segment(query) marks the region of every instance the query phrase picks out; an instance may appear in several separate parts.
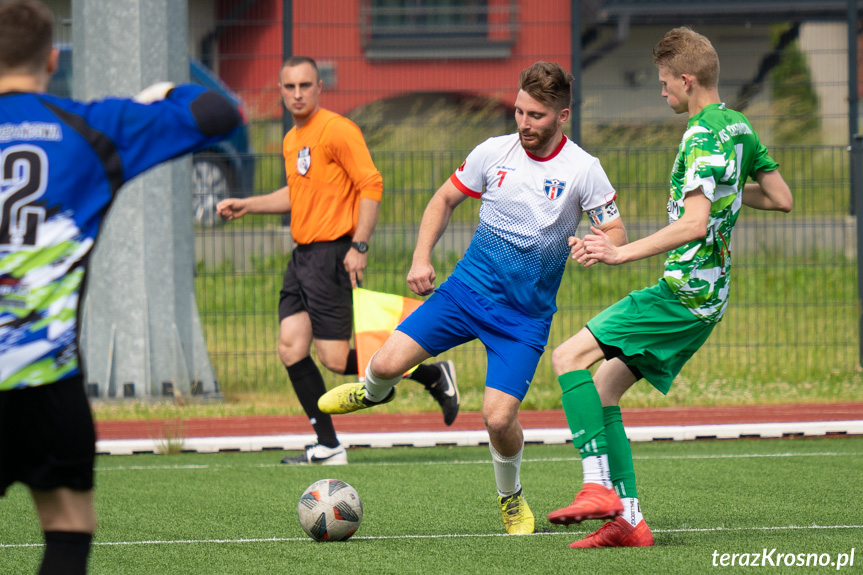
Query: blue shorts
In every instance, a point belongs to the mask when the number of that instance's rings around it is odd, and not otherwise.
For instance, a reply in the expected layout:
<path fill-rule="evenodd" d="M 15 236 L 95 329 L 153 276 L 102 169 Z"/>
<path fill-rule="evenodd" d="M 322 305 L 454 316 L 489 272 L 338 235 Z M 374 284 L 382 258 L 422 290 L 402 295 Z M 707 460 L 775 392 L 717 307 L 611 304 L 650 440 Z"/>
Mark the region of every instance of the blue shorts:
<path fill-rule="evenodd" d="M 435 356 L 463 343 L 478 339 L 484 344 L 487 352 L 487 365 L 486 386 L 499 390 L 522 400 L 526 394 L 549 336 L 550 322 L 533 319 L 517 311 L 495 303 L 470 289 L 455 277 L 450 276 L 423 305 L 409 315 L 397 328 L 413 339 L 431 355 Z"/>

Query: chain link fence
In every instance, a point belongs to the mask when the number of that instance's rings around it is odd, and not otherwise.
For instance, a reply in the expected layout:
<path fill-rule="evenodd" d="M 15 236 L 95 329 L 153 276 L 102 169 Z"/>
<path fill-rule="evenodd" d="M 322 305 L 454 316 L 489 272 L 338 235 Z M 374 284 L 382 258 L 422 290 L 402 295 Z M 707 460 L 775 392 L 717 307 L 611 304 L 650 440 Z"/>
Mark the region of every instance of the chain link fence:
<path fill-rule="evenodd" d="M 422 212 L 430 197 L 475 146 L 488 137 L 515 131 L 513 111 L 518 72 L 538 60 L 556 61 L 575 72 L 578 121 L 565 131 L 601 161 L 619 195 L 618 204 L 632 240 L 665 226 L 668 176 L 687 118 L 674 115 L 662 98 L 650 50 L 672 26 L 689 25 L 711 38 L 721 58 L 720 93 L 728 105 L 745 112 L 780 166 L 795 196 L 795 211 L 787 215 L 743 209 L 732 243 L 734 269 L 728 313 L 706 345 L 685 368 L 676 387 L 709 403 L 757 401 L 761 386 L 778 386 L 789 400 L 818 397 L 818 387 L 836 381 L 823 395 L 835 399 L 859 383 L 856 221 L 851 215 L 850 160 L 848 149 L 847 48 L 843 2 L 767 2 L 753 3 L 538 0 L 321 0 L 317 2 L 189 0 L 189 53 L 244 102 L 248 148 L 234 151 L 239 163 L 222 162 L 223 174 L 199 174 L 195 190 L 203 196 L 266 194 L 284 185 L 283 114 L 277 76 L 286 50 L 317 59 L 324 83 L 321 105 L 351 118 L 362 128 L 386 189 L 363 287 L 410 296 L 405 281 Z M 278 292 L 292 248 L 289 221 L 279 216 L 250 216 L 229 224 L 200 219 L 196 228 L 197 296 L 208 348 L 222 388 L 227 394 L 288 390 L 287 377 L 276 353 Z M 662 272 L 662 257 L 619 267 L 567 268 L 558 297 L 559 310 L 552 327 L 549 350 L 580 329 L 590 317 L 632 290 L 654 284 Z M 479 202 L 467 201 L 458 208 L 435 253 L 438 282 L 445 279 L 464 252 L 476 227 Z M 461 385 L 481 389 L 485 376 L 485 352 L 477 342 L 446 353 L 457 363 Z M 525 406 L 559 394 L 548 353 L 542 359 Z M 344 380 L 327 372 L 328 383 Z"/>

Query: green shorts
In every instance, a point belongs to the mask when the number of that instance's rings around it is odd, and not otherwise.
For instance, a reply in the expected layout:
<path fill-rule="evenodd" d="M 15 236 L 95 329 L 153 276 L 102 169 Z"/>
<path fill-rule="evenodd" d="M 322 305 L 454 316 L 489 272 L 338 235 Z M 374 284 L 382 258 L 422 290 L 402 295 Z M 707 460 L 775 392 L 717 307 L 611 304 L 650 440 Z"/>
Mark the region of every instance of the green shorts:
<path fill-rule="evenodd" d="M 636 375 L 641 375 L 664 395 L 668 392 L 675 377 L 690 358 L 704 343 L 716 324 L 703 322 L 679 301 L 663 279 L 655 286 L 635 291 L 603 311 L 588 322 L 587 327 L 600 344 L 608 359 L 618 357 L 630 367 Z"/>

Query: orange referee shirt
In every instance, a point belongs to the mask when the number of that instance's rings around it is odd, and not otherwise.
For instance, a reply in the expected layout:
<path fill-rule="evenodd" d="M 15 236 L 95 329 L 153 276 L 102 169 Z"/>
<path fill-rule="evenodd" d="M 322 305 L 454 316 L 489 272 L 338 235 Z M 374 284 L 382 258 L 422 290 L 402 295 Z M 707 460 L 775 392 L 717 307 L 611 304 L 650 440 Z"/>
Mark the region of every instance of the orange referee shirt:
<path fill-rule="evenodd" d="M 346 235 L 352 236 L 356 229 L 360 198 L 381 201 L 383 188 L 382 177 L 374 165 L 360 129 L 350 120 L 329 110 L 319 109 L 302 128 L 293 127 L 286 135 L 283 142 L 283 151 L 291 203 L 291 234 L 297 244 L 334 240 Z"/>

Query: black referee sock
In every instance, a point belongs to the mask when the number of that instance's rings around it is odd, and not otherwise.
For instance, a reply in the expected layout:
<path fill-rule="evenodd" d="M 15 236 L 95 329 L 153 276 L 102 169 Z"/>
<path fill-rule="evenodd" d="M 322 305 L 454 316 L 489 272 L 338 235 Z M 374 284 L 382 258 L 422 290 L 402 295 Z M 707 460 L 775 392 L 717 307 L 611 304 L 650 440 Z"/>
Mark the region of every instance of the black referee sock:
<path fill-rule="evenodd" d="M 347 357 L 346 366 L 343 375 L 358 375 L 359 373 L 358 359 L 356 349 L 350 349 Z"/>
<path fill-rule="evenodd" d="M 50 531 L 44 533 L 45 541 L 45 549 L 40 569 L 37 575 L 84 575 L 87 571 L 87 561 L 92 537 L 90 533 Z"/>
<path fill-rule="evenodd" d="M 436 383 L 440 377 L 442 372 L 440 368 L 432 365 L 421 364 L 414 369 L 414 371 L 407 377 L 420 383 L 427 389 Z"/>
<path fill-rule="evenodd" d="M 321 374 L 312 357 L 308 356 L 298 362 L 286 368 L 295 392 L 317 435 L 318 443 L 330 447 L 335 447 L 339 445 L 331 416 L 320 411 L 317 404 L 319 398 L 327 391 Z"/>

